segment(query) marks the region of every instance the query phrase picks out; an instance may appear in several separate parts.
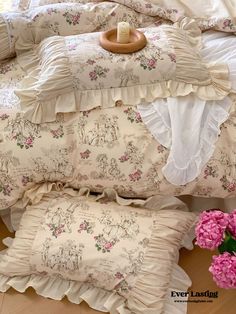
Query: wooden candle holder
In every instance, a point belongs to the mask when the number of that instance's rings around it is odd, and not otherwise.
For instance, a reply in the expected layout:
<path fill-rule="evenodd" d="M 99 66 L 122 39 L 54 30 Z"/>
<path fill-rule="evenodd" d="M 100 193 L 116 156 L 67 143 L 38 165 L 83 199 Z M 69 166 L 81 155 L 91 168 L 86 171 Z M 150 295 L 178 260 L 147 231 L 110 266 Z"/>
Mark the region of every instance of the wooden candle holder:
<path fill-rule="evenodd" d="M 122 44 L 117 42 L 117 28 L 115 28 L 102 33 L 100 37 L 100 45 L 105 49 L 111 52 L 115 53 L 119 53 L 126 54 L 138 51 L 142 49 L 146 46 L 147 42 L 145 35 L 141 32 L 135 29 L 131 29 L 130 32 L 130 42 L 126 44 Z"/>

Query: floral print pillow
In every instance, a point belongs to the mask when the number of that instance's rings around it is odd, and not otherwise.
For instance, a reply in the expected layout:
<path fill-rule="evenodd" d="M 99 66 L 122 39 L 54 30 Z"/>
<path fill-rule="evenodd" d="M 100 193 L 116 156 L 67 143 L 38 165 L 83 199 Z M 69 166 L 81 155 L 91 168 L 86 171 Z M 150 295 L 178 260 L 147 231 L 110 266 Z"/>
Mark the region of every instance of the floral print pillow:
<path fill-rule="evenodd" d="M 21 101 L 21 106 L 26 118 L 35 123 L 55 121 L 57 113 L 61 112 L 65 113 L 90 110 L 99 106 L 103 108 L 115 106 L 116 101 L 122 100 L 125 105 L 137 105 L 143 102 L 151 102 L 158 98 L 174 97 L 186 95 L 192 92 L 197 94 L 202 100 L 223 99 L 230 91 L 230 83 L 228 79 L 228 65 L 208 65 L 201 59 L 199 51 L 200 47 L 200 31 L 195 22 L 186 18 L 172 26 L 168 25 L 141 29 L 149 42 L 145 48 L 137 52 L 129 54 L 114 54 L 102 48 L 99 43 L 100 33 L 93 33 L 64 37 L 55 37 L 46 39 L 35 49 L 22 55 L 18 58 L 22 65 L 29 68 L 29 59 L 33 63 L 27 76 L 17 94 Z"/>
<path fill-rule="evenodd" d="M 96 309 L 103 308 L 108 312 L 125 306 L 129 313 L 147 313 L 152 312 L 161 313 L 165 307 L 168 289 L 182 239 L 194 225 L 196 218 L 195 214 L 175 209 L 163 210 L 158 211 L 158 203 L 156 210 L 119 205 L 102 198 L 98 201 L 93 197 L 61 195 L 56 192 L 51 192 L 37 205 L 28 207 L 21 221 L 21 225 L 11 246 L 5 255 L 0 258 L 0 291 L 4 291 L 11 286 L 11 282 L 18 281 L 19 290 L 24 291 L 23 286 L 30 282 L 33 287 L 37 287 L 37 282 L 44 286 L 47 296 L 58 299 L 58 295 L 67 295 L 70 300 L 77 303 L 83 292 L 96 291 Z M 186 286 L 186 281 L 182 277 L 178 284 Z M 172 208 L 180 206 L 177 200 L 172 203 Z M 150 292 L 150 287 L 156 287 Z M 185 274 L 179 270 L 184 278 Z M 109 298 L 110 302 L 106 302 Z"/>

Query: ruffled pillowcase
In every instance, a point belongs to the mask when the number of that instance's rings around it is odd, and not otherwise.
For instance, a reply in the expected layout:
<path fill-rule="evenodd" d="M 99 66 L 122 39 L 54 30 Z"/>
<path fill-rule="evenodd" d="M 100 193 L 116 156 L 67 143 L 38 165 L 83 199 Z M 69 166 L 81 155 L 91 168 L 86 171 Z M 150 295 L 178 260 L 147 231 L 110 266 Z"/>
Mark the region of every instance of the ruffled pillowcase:
<path fill-rule="evenodd" d="M 99 106 L 104 108 L 115 106 L 116 101 L 121 100 L 127 105 L 137 105 L 142 101 L 151 102 L 158 98 L 174 97 L 187 95 L 193 92 L 197 94 L 199 98 L 206 100 L 223 99 L 230 91 L 230 83 L 228 79 L 228 69 L 226 65 L 213 65 L 205 64 L 201 58 L 199 52 L 201 46 L 200 39 L 200 30 L 194 21 L 185 18 L 173 26 L 163 25 L 159 27 L 143 29 L 148 41 L 147 47 L 140 51 L 129 55 L 113 54 L 103 49 L 99 44 L 99 33 L 87 34 L 68 37 L 55 37 L 44 40 L 37 48 L 22 55 L 18 58 L 23 67 L 30 70 L 28 77 L 23 81 L 21 89 L 16 92 L 21 101 L 21 106 L 27 119 L 35 123 L 55 121 L 57 113 L 62 112 L 64 113 L 89 110 Z"/>
<path fill-rule="evenodd" d="M 21 292 L 31 286 L 42 296 L 60 300 L 66 295 L 70 301 L 77 304 L 84 300 L 92 307 L 98 310 L 113 313 L 156 313 L 172 314 L 177 313 L 185 313 L 186 304 L 177 305 L 171 297 L 171 290 L 179 291 L 186 291 L 191 283 L 187 275 L 176 263 L 181 242 L 196 220 L 195 214 L 174 209 L 158 211 L 135 207 L 122 206 L 112 202 L 95 202 L 95 198 L 61 196 L 54 192 L 43 198 L 40 204 L 28 207 L 22 218 L 20 228 L 16 233 L 16 236 L 6 253 L 1 256 L 0 263 L 0 290 L 4 292 L 12 287 Z"/>

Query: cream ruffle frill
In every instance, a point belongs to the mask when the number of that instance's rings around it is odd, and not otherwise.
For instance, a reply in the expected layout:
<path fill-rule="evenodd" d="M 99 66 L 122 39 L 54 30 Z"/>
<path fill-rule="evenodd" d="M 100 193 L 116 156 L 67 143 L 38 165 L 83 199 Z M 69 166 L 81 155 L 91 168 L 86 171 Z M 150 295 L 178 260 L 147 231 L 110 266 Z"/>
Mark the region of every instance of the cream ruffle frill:
<path fill-rule="evenodd" d="M 186 291 L 191 285 L 191 281 L 190 279 L 181 267 L 174 263 L 170 280 L 170 282 L 167 294 L 164 300 L 165 306 L 163 310 L 154 310 L 151 312 L 149 308 L 147 312 L 130 312 L 132 311 L 125 306 L 125 298 L 114 293 L 94 287 L 89 284 L 66 280 L 58 277 L 47 277 L 33 274 L 33 275 L 14 277 L 11 278 L 0 274 L 0 287 L 1 291 L 5 292 L 11 287 L 22 293 L 29 287 L 33 287 L 37 294 L 45 297 L 57 300 L 61 300 L 66 296 L 71 303 L 79 304 L 83 301 L 87 302 L 90 307 L 96 310 L 104 312 L 109 312 L 112 314 L 127 314 L 136 313 L 143 314 L 147 313 L 160 314 L 183 314 L 187 313 L 187 303 L 174 303 L 175 298 L 171 298 L 171 291 Z"/>
<path fill-rule="evenodd" d="M 0 60 L 3 60 L 12 56 L 13 55 L 12 53 L 10 35 L 8 29 L 8 25 L 3 17 L 2 13 L 1 15 L 0 13 Z"/>

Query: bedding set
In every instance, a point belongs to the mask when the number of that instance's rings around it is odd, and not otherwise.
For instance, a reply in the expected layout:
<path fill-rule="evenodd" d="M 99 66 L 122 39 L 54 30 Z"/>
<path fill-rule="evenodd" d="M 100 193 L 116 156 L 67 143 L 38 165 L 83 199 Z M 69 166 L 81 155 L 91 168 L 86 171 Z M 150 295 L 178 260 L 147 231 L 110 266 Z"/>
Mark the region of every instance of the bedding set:
<path fill-rule="evenodd" d="M 12 229 L 16 231 L 15 240 L 5 239 L 8 248 L 0 257 L 0 291 L 6 291 L 10 286 L 22 292 L 31 285 L 40 295 L 60 300 L 66 295 L 71 302 L 80 303 L 83 299 L 92 307 L 103 312 L 118 313 L 186 313 L 186 303 L 179 303 L 170 297 L 172 290 L 186 291 L 192 282 L 178 265 L 178 251 L 181 246 L 191 247 L 192 231 L 196 218 L 177 197 L 184 195 L 207 197 L 229 198 L 236 196 L 236 41 L 236 2 L 231 0 L 203 1 L 193 4 L 188 0 L 137 0 L 97 1 L 21 0 L 13 2 L 12 8 L 0 15 L 0 211 L 8 209 Z M 116 27 L 119 21 L 126 21 L 144 33 L 148 42 L 145 48 L 133 54 L 112 54 L 99 45 L 100 32 Z"/>

